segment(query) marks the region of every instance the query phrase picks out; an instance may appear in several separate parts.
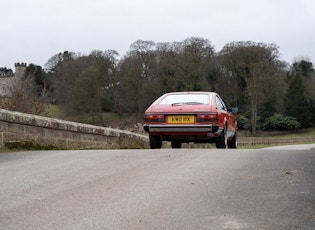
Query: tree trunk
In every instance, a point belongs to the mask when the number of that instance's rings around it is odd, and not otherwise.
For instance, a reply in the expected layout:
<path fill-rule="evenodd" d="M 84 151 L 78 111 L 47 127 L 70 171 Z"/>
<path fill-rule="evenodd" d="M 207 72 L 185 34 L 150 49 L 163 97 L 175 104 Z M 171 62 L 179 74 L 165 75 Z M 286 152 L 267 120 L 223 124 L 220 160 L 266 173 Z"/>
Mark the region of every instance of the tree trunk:
<path fill-rule="evenodd" d="M 253 136 L 257 135 L 256 134 L 257 120 L 257 104 L 256 95 L 254 95 L 251 101 L 251 131 Z"/>

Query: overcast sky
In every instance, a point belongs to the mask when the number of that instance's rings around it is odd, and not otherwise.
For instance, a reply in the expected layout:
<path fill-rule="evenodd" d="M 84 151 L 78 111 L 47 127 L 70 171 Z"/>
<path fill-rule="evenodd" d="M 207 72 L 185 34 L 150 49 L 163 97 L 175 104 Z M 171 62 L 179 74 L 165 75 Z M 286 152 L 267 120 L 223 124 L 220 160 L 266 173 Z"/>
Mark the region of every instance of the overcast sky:
<path fill-rule="evenodd" d="M 291 64 L 295 57 L 307 57 L 315 66 L 315 0 L 309 0 L 88 0 L 1 0 L 0 7 L 1 11 L 0 16 L 1 41 L 0 46 L 0 67 L 14 68 L 14 62 L 21 62 L 32 63 L 43 66 L 54 55 L 66 50 L 87 55 L 93 50 L 115 50 L 123 57 L 129 49 L 131 44 L 139 39 L 157 42 L 167 42 L 182 41 L 190 37 L 200 37 L 209 40 L 215 48 L 218 53 L 225 44 L 235 41 L 247 41 L 262 42 L 267 44 L 274 43 L 279 46 L 279 50 L 282 55 L 281 59 Z"/>

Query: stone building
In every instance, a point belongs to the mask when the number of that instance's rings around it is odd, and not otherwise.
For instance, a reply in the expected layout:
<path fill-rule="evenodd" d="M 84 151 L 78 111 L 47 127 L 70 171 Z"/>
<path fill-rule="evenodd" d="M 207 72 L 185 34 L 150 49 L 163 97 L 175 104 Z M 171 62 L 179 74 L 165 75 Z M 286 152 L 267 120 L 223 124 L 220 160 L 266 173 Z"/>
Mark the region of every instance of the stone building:
<path fill-rule="evenodd" d="M 23 77 L 24 73 L 25 75 L 26 67 L 26 63 L 15 63 L 15 73 L 10 69 L 0 67 L 0 97 L 3 97 L 10 96 L 10 94 L 13 84 Z"/>

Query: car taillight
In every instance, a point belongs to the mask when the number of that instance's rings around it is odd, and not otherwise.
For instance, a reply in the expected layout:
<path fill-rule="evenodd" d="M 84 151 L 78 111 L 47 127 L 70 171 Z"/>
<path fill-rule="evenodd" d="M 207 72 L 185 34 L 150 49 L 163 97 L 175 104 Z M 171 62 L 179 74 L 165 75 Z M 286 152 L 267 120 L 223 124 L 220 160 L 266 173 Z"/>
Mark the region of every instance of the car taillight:
<path fill-rule="evenodd" d="M 163 115 L 146 115 L 145 117 L 145 121 L 148 122 L 164 122 L 165 120 L 165 116 Z"/>
<path fill-rule="evenodd" d="M 197 122 L 217 122 L 218 120 L 218 115 L 217 113 L 214 113 L 210 114 L 198 114 L 197 117 Z"/>

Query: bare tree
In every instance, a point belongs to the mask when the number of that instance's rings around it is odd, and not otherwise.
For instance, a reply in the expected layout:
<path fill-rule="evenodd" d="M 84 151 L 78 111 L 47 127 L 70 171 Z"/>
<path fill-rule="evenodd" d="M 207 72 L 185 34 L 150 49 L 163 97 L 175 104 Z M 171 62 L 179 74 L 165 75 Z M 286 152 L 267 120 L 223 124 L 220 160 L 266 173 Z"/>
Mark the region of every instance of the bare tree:
<path fill-rule="evenodd" d="M 279 56 L 278 48 L 276 45 L 272 44 L 267 45 L 262 43 L 248 42 L 234 42 L 226 45 L 222 50 L 220 54 L 222 57 L 225 72 L 230 75 L 226 76 L 236 82 L 235 84 L 237 93 L 235 95 L 243 102 L 249 105 L 251 124 L 251 131 L 254 136 L 256 133 L 258 117 L 258 111 L 259 107 L 266 98 L 270 99 L 273 95 L 273 101 L 277 102 L 276 92 L 273 91 L 275 86 L 279 87 L 279 84 L 283 78 L 283 70 L 284 64 L 278 60 Z M 273 83 L 273 87 L 269 86 Z M 248 98 L 248 104 L 246 101 Z"/>
<path fill-rule="evenodd" d="M 26 76 L 21 79 L 12 79 L 11 86 L 10 84 L 8 95 L 11 95 L 6 98 L 2 98 L 0 101 L 0 107 L 9 110 L 38 115 L 47 115 L 47 109 L 49 104 L 45 97 L 38 97 L 37 91 L 32 76 Z"/>

